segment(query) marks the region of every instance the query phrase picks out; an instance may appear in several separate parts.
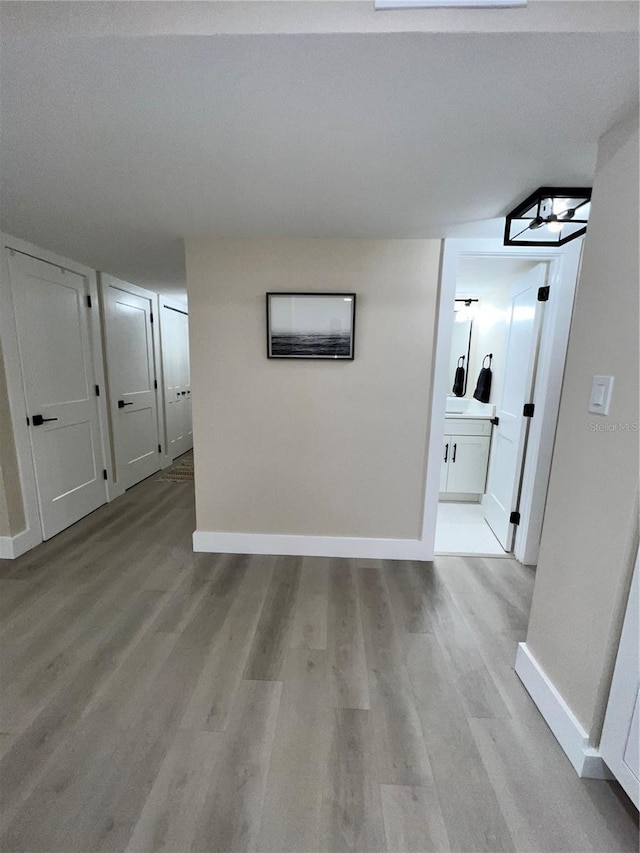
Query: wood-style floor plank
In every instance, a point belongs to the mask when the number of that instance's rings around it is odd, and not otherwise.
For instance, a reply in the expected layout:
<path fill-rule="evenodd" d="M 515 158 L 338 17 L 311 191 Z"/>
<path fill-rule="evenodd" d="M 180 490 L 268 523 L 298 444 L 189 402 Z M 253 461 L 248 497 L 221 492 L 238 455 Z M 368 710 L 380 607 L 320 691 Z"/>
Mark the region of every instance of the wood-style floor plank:
<path fill-rule="evenodd" d="M 248 680 L 277 680 L 285 657 L 295 614 L 295 606 L 301 575 L 302 557 L 279 557 L 275 566 L 270 585 L 245 668 L 243 677 Z"/>
<path fill-rule="evenodd" d="M 455 686 L 457 681 L 450 669 L 435 636 L 427 634 L 406 635 L 407 663 L 437 791 L 452 851 L 482 851 L 488 853 L 505 853 L 516 849 L 497 798 L 471 732 L 460 695 Z"/>
<path fill-rule="evenodd" d="M 328 640 L 329 682 L 330 702 L 334 708 L 370 709 L 370 701 L 364 643 L 360 614 L 359 596 L 353 566 L 350 561 L 333 559 L 329 571 L 328 612 Z"/>
<path fill-rule="evenodd" d="M 430 570 L 430 564 L 394 561 L 385 561 L 385 575 L 389 592 L 398 626 L 402 630 L 409 633 L 432 633 L 434 629 L 430 610 L 428 597 L 420 577 L 422 572 Z"/>
<path fill-rule="evenodd" d="M 319 850 L 340 853 L 344 851 L 357 851 L 361 853 L 374 853 L 387 850 L 376 756 L 375 741 L 376 736 L 371 711 L 351 709 L 334 709 L 330 756 L 326 772 L 319 832 Z"/>
<path fill-rule="evenodd" d="M 244 680 L 237 693 L 231 724 L 227 731 L 216 762 L 214 775 L 198 822 L 191 850 L 195 853 L 229 853 L 233 851 L 247 851 L 256 849 L 282 686 L 281 682 L 253 681 Z"/>
<path fill-rule="evenodd" d="M 127 847 L 127 853 L 173 853 L 190 850 L 194 838 L 196 822 L 204 805 L 211 781 L 216 771 L 216 765 L 224 737 L 219 732 L 200 732 L 178 731 L 161 767 Z"/>
<path fill-rule="evenodd" d="M 333 713 L 327 702 L 327 654 L 325 650 L 293 649 L 288 650 L 282 673 L 283 685 L 267 785 L 260 835 L 260 849 L 277 853 L 295 853 L 301 850 L 320 850 L 318 835 L 323 791 L 324 774 L 327 763 L 333 725 Z"/>
<path fill-rule="evenodd" d="M 432 782 L 432 775 L 413 695 L 406 670 L 403 647 L 400 638 L 396 633 L 382 569 L 358 568 L 358 580 L 371 703 L 371 716 L 375 738 L 380 783 L 415 786 L 428 785 Z"/>
<path fill-rule="evenodd" d="M 579 780 L 513 670 L 517 641 L 522 638 L 532 595 L 533 572 L 511 560 L 438 558 L 434 563 L 194 554 L 190 542 L 195 523 L 192 483 L 169 484 L 152 477 L 18 560 L 0 562 L 0 721 L 0 849 L 9 853 L 132 853 L 136 851 L 298 853 L 345 851 L 488 851 L 626 853 L 637 849 L 637 816 L 614 783 Z"/>
<path fill-rule="evenodd" d="M 434 630 L 444 654 L 448 661 L 462 701 L 469 716 L 508 718 L 510 714 L 476 646 L 473 634 L 444 579 L 447 563 L 438 558 L 433 564 L 415 564 L 415 570 L 433 618 Z"/>
<path fill-rule="evenodd" d="M 397 853 L 447 853 L 451 850 L 435 787 L 430 788 L 381 785 L 383 811 L 388 850 Z"/>
<path fill-rule="evenodd" d="M 328 571 L 331 563 L 331 559 L 314 557 L 303 557 L 302 570 L 290 643 L 293 648 L 320 649 L 327 649 L 327 639 Z"/>
<path fill-rule="evenodd" d="M 244 575 L 238 594 L 225 617 L 223 628 L 211 647 L 207 660 L 188 704 L 180 725 L 182 729 L 218 731 L 224 731 L 227 727 L 233 702 L 242 678 L 242 674 L 272 576 L 274 557 L 257 557 L 252 560 L 246 555 L 235 555 L 229 562 L 230 571 L 242 571 Z"/>

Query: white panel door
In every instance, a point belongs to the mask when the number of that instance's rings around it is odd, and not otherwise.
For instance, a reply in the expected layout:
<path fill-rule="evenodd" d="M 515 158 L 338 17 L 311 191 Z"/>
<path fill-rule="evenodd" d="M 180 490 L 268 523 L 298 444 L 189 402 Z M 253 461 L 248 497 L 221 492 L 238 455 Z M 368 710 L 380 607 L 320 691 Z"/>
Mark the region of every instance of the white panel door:
<path fill-rule="evenodd" d="M 117 481 L 127 489 L 160 469 L 160 462 L 154 356 L 151 300 L 111 285 L 105 289 L 107 357 L 111 412 L 114 438 Z"/>
<path fill-rule="evenodd" d="M 184 312 L 163 305 L 161 318 L 162 324 L 162 350 L 166 416 L 168 455 L 175 458 L 193 447 L 191 406 L 191 394 L 188 329 L 188 315 Z"/>
<path fill-rule="evenodd" d="M 88 311 L 88 288 L 83 276 L 17 252 L 10 252 L 9 263 L 19 348 L 43 536 L 45 541 L 106 502 L 95 378 L 90 339 Z"/>
<path fill-rule="evenodd" d="M 537 301 L 538 289 L 545 284 L 546 264 L 539 264 L 511 285 L 510 321 L 504 353 L 504 376 L 501 395 L 497 408 L 498 423 L 494 430 L 487 481 L 487 490 L 483 500 L 484 517 L 504 549 L 511 552 L 515 527 L 510 521 L 511 512 L 517 510 L 528 421 L 523 415 L 523 405 L 531 400 L 543 304 Z"/>
<path fill-rule="evenodd" d="M 634 803 L 637 809 L 640 805 L 640 752 L 639 748 L 640 726 L 640 555 L 637 556 L 635 566 L 607 707 L 600 746 L 600 752 L 607 765 Z"/>

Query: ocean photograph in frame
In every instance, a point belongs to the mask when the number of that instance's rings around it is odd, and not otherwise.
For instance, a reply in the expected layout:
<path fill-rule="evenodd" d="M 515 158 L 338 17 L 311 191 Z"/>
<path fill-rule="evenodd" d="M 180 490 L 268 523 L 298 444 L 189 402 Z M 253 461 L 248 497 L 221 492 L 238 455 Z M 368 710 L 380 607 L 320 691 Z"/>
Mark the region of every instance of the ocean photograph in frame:
<path fill-rule="evenodd" d="M 294 293 L 268 292 L 266 296 L 267 320 L 267 358 L 347 360 L 354 360 L 355 311 L 356 293 Z"/>

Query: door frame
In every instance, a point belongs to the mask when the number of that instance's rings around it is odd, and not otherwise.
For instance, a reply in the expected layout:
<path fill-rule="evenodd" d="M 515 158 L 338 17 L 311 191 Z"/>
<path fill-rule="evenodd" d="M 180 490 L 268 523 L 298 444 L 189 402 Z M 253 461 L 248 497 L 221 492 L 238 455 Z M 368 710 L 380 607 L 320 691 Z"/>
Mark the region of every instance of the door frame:
<path fill-rule="evenodd" d="M 540 538 L 564 373 L 566 353 L 582 254 L 583 237 L 560 247 L 505 247 L 500 239 L 457 238 L 444 240 L 441 270 L 432 374 L 432 396 L 422 534 L 425 561 L 433 559 L 438 505 L 441 448 L 445 429 L 446 396 L 449 382 L 448 369 L 452 330 L 451 313 L 453 309 L 459 263 L 462 258 L 491 259 L 505 257 L 549 263 L 548 283 L 551 287 L 552 298 L 547 302 L 541 337 L 535 388 L 536 413 L 530 424 L 520 503 L 521 520 L 516 535 L 514 556 L 523 563 L 536 564 Z"/>
<path fill-rule="evenodd" d="M 158 385 L 156 392 L 156 401 L 158 436 L 162 449 L 160 456 L 160 469 L 166 467 L 165 461 L 166 442 L 164 398 L 162 364 L 160 343 L 161 327 L 159 298 L 158 294 L 105 273 L 97 272 L 102 335 L 101 340 L 102 357 L 106 368 L 106 388 L 105 397 L 107 401 L 106 408 L 109 427 L 110 456 L 111 460 L 110 477 L 113 481 L 114 497 L 123 494 L 125 490 L 124 485 L 117 479 L 117 463 L 113 425 L 109 401 L 111 396 L 109 383 L 107 351 L 107 315 L 105 301 L 106 290 L 111 286 L 137 296 L 150 300 L 153 314 L 153 348 L 155 375 Z"/>
<path fill-rule="evenodd" d="M 27 419 L 27 410 L 18 340 L 8 257 L 11 249 L 78 274 L 84 277 L 92 304 L 89 321 L 89 342 L 96 381 L 102 390 L 107 388 L 101 342 L 101 328 L 96 271 L 86 266 L 0 231 L 0 337 L 4 361 L 10 412 L 16 452 L 25 522 L 24 530 L 12 536 L 10 544 L 3 548 L 3 555 L 14 559 L 42 542 L 43 536 L 37 497 L 37 486 Z M 113 468 L 108 437 L 107 404 L 106 393 L 97 398 L 98 406 L 100 441 L 99 451 L 103 467 L 108 473 L 105 483 L 105 502 L 117 496 L 109 471 Z"/>

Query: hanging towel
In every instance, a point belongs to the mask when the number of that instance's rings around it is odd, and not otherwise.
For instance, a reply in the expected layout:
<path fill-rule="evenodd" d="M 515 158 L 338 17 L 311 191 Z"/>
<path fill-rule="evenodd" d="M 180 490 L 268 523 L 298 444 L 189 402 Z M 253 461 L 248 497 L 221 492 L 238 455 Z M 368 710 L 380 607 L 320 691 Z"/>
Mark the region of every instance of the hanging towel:
<path fill-rule="evenodd" d="M 483 360 L 482 368 L 479 374 L 476 388 L 473 395 L 474 398 L 483 403 L 488 403 L 490 399 L 492 376 L 491 364 L 492 362 L 492 354 L 487 354 Z M 489 359 L 489 365 L 485 366 L 486 359 Z"/>
<path fill-rule="evenodd" d="M 464 364 L 465 356 L 460 356 L 458 360 L 452 392 L 455 396 L 460 397 L 464 396 L 465 390 L 465 371 Z"/>

